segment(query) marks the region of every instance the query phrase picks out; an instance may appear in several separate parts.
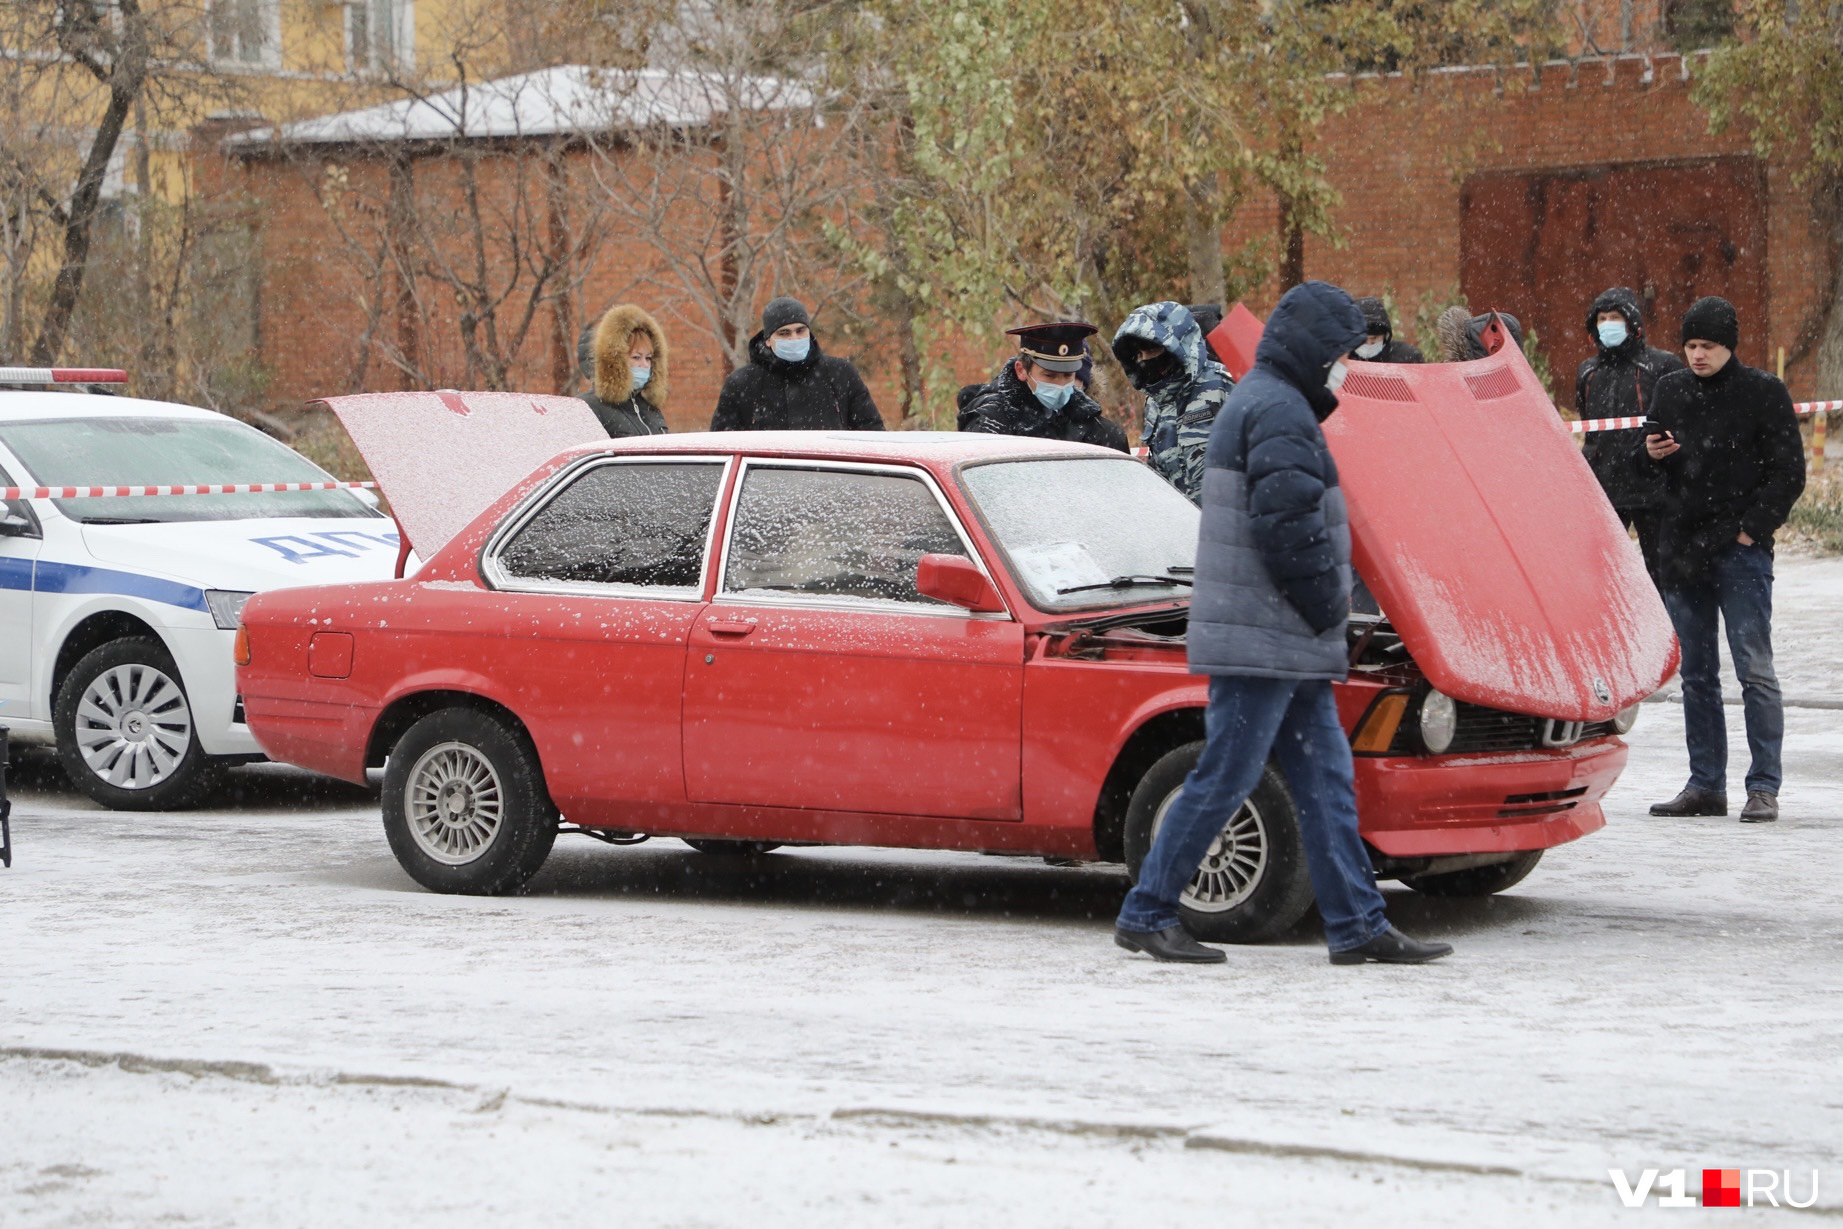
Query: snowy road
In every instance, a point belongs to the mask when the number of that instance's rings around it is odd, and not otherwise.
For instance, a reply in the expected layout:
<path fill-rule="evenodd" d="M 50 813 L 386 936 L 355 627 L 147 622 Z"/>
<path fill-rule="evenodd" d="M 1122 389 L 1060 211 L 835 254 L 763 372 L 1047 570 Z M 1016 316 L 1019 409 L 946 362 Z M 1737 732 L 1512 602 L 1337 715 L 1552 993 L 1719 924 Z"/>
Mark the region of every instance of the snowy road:
<path fill-rule="evenodd" d="M 1483 902 L 1429 900 L 1387 885 L 1391 918 L 1415 934 L 1453 941 L 1458 955 L 1428 968 L 1331 968 L 1314 928 L 1207 969 L 1158 966 L 1114 949 L 1108 927 L 1125 885 L 1119 872 L 968 855 L 804 849 L 731 864 L 666 840 L 617 850 L 566 837 L 527 898 L 442 898 L 414 888 L 390 858 L 368 793 L 273 768 L 241 772 L 241 799 L 191 815 L 134 816 L 93 810 L 40 755 L 15 769 L 17 866 L 0 874 L 0 1225 L 1104 1225 L 1159 1223 L 1505 1225 L 1624 1223 L 1607 1170 L 1730 1168 L 1792 1169 L 1798 1195 L 1819 1170 L 1819 1207 L 1764 1216 L 1843 1218 L 1843 709 L 1791 709 L 1781 823 L 1651 820 L 1644 809 L 1682 784 L 1681 708 L 1647 705 L 1603 832 L 1555 852 L 1516 890 Z M 1781 673 L 1788 697 L 1831 704 L 1843 697 L 1843 561 L 1781 560 L 1778 593 Z"/>

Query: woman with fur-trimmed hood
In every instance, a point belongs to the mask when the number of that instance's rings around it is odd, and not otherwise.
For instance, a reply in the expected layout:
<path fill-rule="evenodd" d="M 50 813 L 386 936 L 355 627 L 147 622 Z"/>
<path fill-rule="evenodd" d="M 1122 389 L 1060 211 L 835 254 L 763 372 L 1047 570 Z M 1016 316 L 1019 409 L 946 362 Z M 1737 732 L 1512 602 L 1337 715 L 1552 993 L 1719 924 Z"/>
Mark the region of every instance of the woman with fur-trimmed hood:
<path fill-rule="evenodd" d="M 669 431 L 662 413 L 667 397 L 668 352 L 662 329 L 649 313 L 632 304 L 618 304 L 608 309 L 597 322 L 584 329 L 578 343 L 579 368 L 589 390 L 582 397 L 612 438 L 661 434 Z"/>

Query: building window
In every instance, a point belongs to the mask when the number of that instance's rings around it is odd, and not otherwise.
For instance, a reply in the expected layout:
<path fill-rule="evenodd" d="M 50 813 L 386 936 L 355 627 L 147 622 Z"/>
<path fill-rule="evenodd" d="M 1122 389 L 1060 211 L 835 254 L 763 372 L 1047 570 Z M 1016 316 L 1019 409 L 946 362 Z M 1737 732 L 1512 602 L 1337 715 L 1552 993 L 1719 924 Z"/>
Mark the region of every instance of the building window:
<path fill-rule="evenodd" d="M 212 59 L 218 63 L 273 68 L 280 65 L 280 17 L 278 0 L 210 0 L 208 11 Z"/>
<path fill-rule="evenodd" d="M 413 61 L 414 26 L 413 17 L 413 0 L 346 0 L 347 63 L 350 71 L 356 73 L 379 73 L 410 66 Z"/>

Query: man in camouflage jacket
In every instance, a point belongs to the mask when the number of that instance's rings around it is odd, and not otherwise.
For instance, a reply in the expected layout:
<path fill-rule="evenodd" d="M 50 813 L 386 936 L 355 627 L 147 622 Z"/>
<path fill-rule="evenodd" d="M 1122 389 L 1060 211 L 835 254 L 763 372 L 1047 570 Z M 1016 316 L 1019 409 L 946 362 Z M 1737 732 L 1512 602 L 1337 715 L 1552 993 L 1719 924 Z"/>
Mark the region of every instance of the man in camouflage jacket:
<path fill-rule="evenodd" d="M 1134 386 L 1147 394 L 1142 436 L 1152 468 L 1195 503 L 1200 499 L 1210 429 L 1233 384 L 1227 370 L 1209 353 L 1201 327 L 1183 304 L 1166 301 L 1135 308 L 1116 333 L 1111 348 Z"/>

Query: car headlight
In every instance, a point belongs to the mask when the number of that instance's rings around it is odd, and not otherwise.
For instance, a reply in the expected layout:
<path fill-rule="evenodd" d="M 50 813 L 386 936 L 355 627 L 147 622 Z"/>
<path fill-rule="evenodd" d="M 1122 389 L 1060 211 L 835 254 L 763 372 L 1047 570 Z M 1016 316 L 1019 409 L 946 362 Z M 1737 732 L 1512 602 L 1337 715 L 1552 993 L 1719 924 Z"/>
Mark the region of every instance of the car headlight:
<path fill-rule="evenodd" d="M 217 628 L 234 631 L 239 625 L 241 613 L 248 600 L 254 595 L 250 592 L 217 590 L 207 590 L 205 594 L 207 605 Z"/>
<path fill-rule="evenodd" d="M 1427 751 L 1433 754 L 1442 754 L 1451 747 L 1456 733 L 1457 719 L 1457 707 L 1452 699 L 1439 691 L 1430 689 L 1421 702 L 1419 719 L 1421 740 Z"/>
<path fill-rule="evenodd" d="M 1640 710 L 1640 704 L 1634 703 L 1614 716 L 1611 723 L 1615 732 L 1620 735 L 1626 734 L 1635 726 Z"/>

